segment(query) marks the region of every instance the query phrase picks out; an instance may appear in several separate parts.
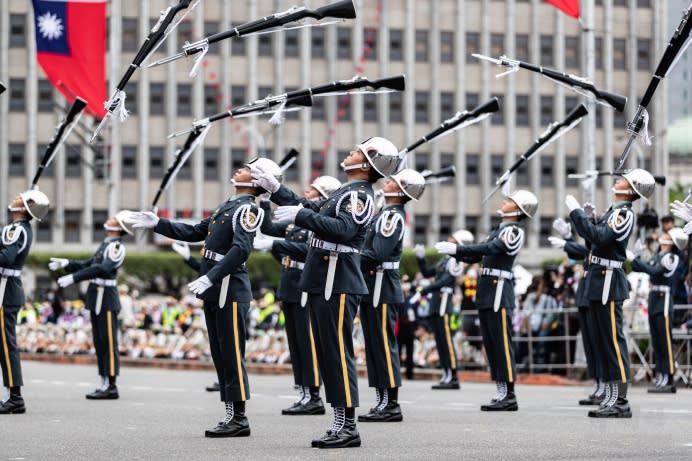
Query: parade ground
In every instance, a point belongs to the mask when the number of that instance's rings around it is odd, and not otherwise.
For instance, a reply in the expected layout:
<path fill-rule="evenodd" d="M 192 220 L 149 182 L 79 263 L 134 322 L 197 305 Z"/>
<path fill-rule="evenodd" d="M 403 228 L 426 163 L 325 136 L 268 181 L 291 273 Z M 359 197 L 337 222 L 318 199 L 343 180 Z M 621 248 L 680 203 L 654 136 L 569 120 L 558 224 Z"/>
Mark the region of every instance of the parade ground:
<path fill-rule="evenodd" d="M 647 395 L 644 387 L 635 387 L 631 393 L 633 418 L 629 420 L 595 420 L 586 417 L 587 408 L 576 406 L 577 400 L 587 394 L 588 387 L 517 385 L 520 410 L 514 413 L 481 413 L 478 406 L 494 395 L 494 385 L 487 383 L 462 383 L 461 391 L 430 391 L 431 381 L 406 381 L 399 394 L 405 420 L 401 423 L 359 424 L 363 447 L 329 451 L 310 449 L 310 440 L 320 435 L 331 423 L 331 410 L 324 416 L 281 416 L 280 411 L 295 399 L 290 376 L 250 375 L 252 398 L 246 406 L 253 434 L 247 439 L 205 439 L 204 430 L 223 418 L 223 408 L 216 394 L 203 389 L 215 379 L 209 371 L 183 371 L 154 368 L 124 368 L 119 384 L 120 401 L 87 401 L 83 395 L 95 388 L 95 366 L 24 362 L 26 414 L 0 417 L 0 460 L 85 460 L 89 459 L 168 460 L 224 459 L 253 460 L 290 459 L 379 459 L 383 460 L 504 459 L 558 460 L 563 459 L 692 459 L 692 390 L 680 389 L 676 395 Z M 360 379 L 361 406 L 366 410 L 374 399 L 366 381 Z"/>

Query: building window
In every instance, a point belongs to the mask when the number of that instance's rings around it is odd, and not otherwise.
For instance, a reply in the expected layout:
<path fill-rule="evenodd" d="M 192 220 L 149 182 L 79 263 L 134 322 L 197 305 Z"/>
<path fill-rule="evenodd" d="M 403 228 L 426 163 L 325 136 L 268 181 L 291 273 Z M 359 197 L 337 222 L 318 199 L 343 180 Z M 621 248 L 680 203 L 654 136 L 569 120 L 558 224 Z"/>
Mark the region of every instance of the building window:
<path fill-rule="evenodd" d="M 390 29 L 389 34 L 389 57 L 390 61 L 403 61 L 403 50 L 404 46 L 403 37 L 403 31 L 400 29 Z"/>
<path fill-rule="evenodd" d="M 129 113 L 133 115 L 138 113 L 138 87 L 137 83 L 132 85 L 128 85 L 126 89 L 127 95 L 125 106 Z"/>
<path fill-rule="evenodd" d="M 467 185 L 480 185 L 480 156 L 477 154 L 466 154 L 466 181 Z"/>
<path fill-rule="evenodd" d="M 529 126 L 529 95 L 516 95 L 516 126 Z"/>
<path fill-rule="evenodd" d="M 104 239 L 105 233 L 103 227 L 104 224 L 107 220 L 109 218 L 107 210 L 93 210 L 92 215 L 92 242 L 99 242 Z"/>
<path fill-rule="evenodd" d="M 456 114 L 456 108 L 455 93 L 450 91 L 442 91 L 440 94 L 440 99 L 441 119 L 445 120 L 451 117 Z"/>
<path fill-rule="evenodd" d="M 138 19 L 134 18 L 122 17 L 122 34 L 121 36 L 122 50 L 128 52 L 137 52 L 141 44 L 138 38 Z"/>
<path fill-rule="evenodd" d="M 258 37 L 258 56 L 273 56 L 273 34 L 259 34 Z"/>
<path fill-rule="evenodd" d="M 65 173 L 66 177 L 80 177 L 82 172 L 81 171 L 81 145 L 65 144 Z"/>
<path fill-rule="evenodd" d="M 216 21 L 204 21 L 204 37 L 208 37 L 215 34 L 219 32 L 220 24 Z M 218 45 L 216 46 L 213 45 L 209 47 L 208 54 L 219 54 L 220 48 Z"/>
<path fill-rule="evenodd" d="M 618 70 L 622 70 L 626 69 L 626 39 L 613 39 L 613 65 L 614 69 Z"/>
<path fill-rule="evenodd" d="M 49 212 L 50 213 L 39 222 L 37 224 L 36 241 L 41 242 L 52 242 L 52 226 L 53 214 Z"/>
<path fill-rule="evenodd" d="M 10 14 L 10 29 L 9 48 L 26 48 L 26 14 Z"/>
<path fill-rule="evenodd" d="M 233 148 L 231 151 L 231 163 L 232 171 L 234 172 L 243 167 L 248 159 L 247 160 L 248 154 L 246 148 Z"/>
<path fill-rule="evenodd" d="M 540 64 L 543 66 L 550 66 L 554 65 L 554 58 L 553 54 L 554 50 L 553 43 L 553 35 L 540 35 Z"/>
<path fill-rule="evenodd" d="M 365 94 L 363 100 L 364 114 L 363 112 L 364 121 L 369 122 L 377 122 L 377 95 L 373 94 Z"/>
<path fill-rule="evenodd" d="M 183 84 L 177 84 L 177 92 L 176 96 L 177 102 L 177 116 L 192 116 L 192 84 L 181 83 Z"/>
<path fill-rule="evenodd" d="M 429 34 L 427 30 L 415 30 L 415 60 L 418 62 L 427 62 L 429 58 L 428 49 L 429 51 Z"/>
<path fill-rule="evenodd" d="M 246 87 L 239 85 L 232 85 L 231 88 L 231 106 L 236 107 L 240 106 L 246 103 L 247 99 L 246 92 Z M 318 99 L 320 98 L 315 98 Z"/>
<path fill-rule="evenodd" d="M 565 156 L 565 167 L 566 171 L 565 172 L 567 176 L 566 185 L 574 187 L 578 185 L 578 179 L 569 178 L 569 174 L 577 174 L 579 171 L 579 162 L 578 157 L 574 156 Z"/>
<path fill-rule="evenodd" d="M 18 144 L 10 143 L 9 146 L 9 176 L 21 177 L 25 175 L 25 144 Z"/>
<path fill-rule="evenodd" d="M 427 238 L 427 231 L 430 226 L 430 216 L 426 215 L 415 215 L 414 222 L 414 244 L 426 244 Z"/>
<path fill-rule="evenodd" d="M 450 63 L 454 62 L 454 31 L 440 31 L 440 61 L 443 63 Z"/>
<path fill-rule="evenodd" d="M 480 52 L 480 34 L 475 32 L 466 32 L 466 62 L 478 64 L 479 60 L 473 57 L 472 54 Z"/>
<path fill-rule="evenodd" d="M 204 179 L 207 181 L 219 181 L 219 147 L 204 147 Z"/>
<path fill-rule="evenodd" d="M 325 169 L 324 158 L 320 150 L 311 150 L 311 169 L 313 174 L 320 175 Z"/>
<path fill-rule="evenodd" d="M 478 106 L 479 104 L 479 94 L 477 93 L 466 93 L 465 97 L 466 103 L 466 110 L 471 110 Z"/>
<path fill-rule="evenodd" d="M 416 152 L 414 156 L 415 158 L 415 167 L 416 171 L 422 171 L 430 169 L 430 154 L 425 152 Z"/>
<path fill-rule="evenodd" d="M 363 32 L 364 48 L 364 54 L 374 59 L 377 55 L 377 30 L 374 28 L 364 28 Z"/>
<path fill-rule="evenodd" d="M 137 147 L 133 145 L 125 146 L 122 147 L 122 178 L 137 178 Z"/>
<path fill-rule="evenodd" d="M 165 148 L 161 146 L 149 146 L 149 176 L 152 178 L 162 178 L 164 175 L 164 171 L 168 168 L 164 161 L 164 156 Z"/>
<path fill-rule="evenodd" d="M 527 61 L 530 59 L 529 52 L 529 34 L 517 34 L 515 40 L 515 51 L 516 59 L 523 61 Z"/>
<path fill-rule="evenodd" d="M 441 215 L 439 219 L 440 229 L 438 240 L 444 240 L 451 235 L 454 230 L 454 222 L 455 216 L 451 215 Z"/>
<path fill-rule="evenodd" d="M 326 120 L 326 104 L 325 106 L 326 98 L 318 97 L 313 99 L 313 105 L 310 111 L 312 121 L 313 120 Z"/>
<path fill-rule="evenodd" d="M 241 37 L 235 37 L 231 39 L 231 51 L 232 55 L 237 56 L 244 56 L 246 53 L 246 39 Z M 234 23 L 231 27 L 236 27 L 242 23 Z"/>
<path fill-rule="evenodd" d="M 565 66 L 568 68 L 579 68 L 579 58 L 580 54 L 579 41 L 579 36 L 566 36 L 565 39 Z"/>
<path fill-rule="evenodd" d="M 650 53 L 651 43 L 651 39 L 639 38 L 637 40 L 637 70 L 650 70 L 651 66 L 651 57 Z"/>
<path fill-rule="evenodd" d="M 316 28 L 311 28 L 311 54 L 312 58 L 325 58 L 325 29 L 318 27 Z"/>
<path fill-rule="evenodd" d="M 546 126 L 554 121 L 554 100 L 553 96 L 541 95 L 540 100 L 540 124 Z"/>
<path fill-rule="evenodd" d="M 542 187 L 549 187 L 554 185 L 555 179 L 555 173 L 553 165 L 555 160 L 553 156 L 540 156 L 540 183 Z"/>
<path fill-rule="evenodd" d="M 204 113 L 209 115 L 218 113 L 220 109 L 220 100 L 222 96 L 219 92 L 218 88 L 218 84 L 205 84 L 204 89 Z"/>
<path fill-rule="evenodd" d="M 494 180 L 501 177 L 505 170 L 504 165 L 504 154 L 491 154 L 490 160 L 491 160 L 491 178 L 494 182 Z"/>
<path fill-rule="evenodd" d="M 352 58 L 352 42 L 351 29 L 347 27 L 337 27 L 337 59 L 343 59 L 348 60 Z"/>
<path fill-rule="evenodd" d="M 621 113 L 616 111 L 614 112 L 613 121 L 613 127 L 616 129 L 620 129 L 624 130 L 626 128 L 628 121 L 626 118 L 624 113 Z"/>
<path fill-rule="evenodd" d="M 388 93 L 389 99 L 389 115 L 390 123 L 403 123 L 403 93 L 399 92 Z"/>
<path fill-rule="evenodd" d="M 419 91 L 415 91 L 415 123 L 429 123 L 430 116 L 429 115 L 429 106 L 430 96 L 429 92 Z"/>
<path fill-rule="evenodd" d="M 504 53 L 504 34 L 498 33 L 491 33 L 491 57 L 498 57 Z"/>
<path fill-rule="evenodd" d="M 284 30 L 284 38 L 285 42 L 284 49 L 284 55 L 287 57 L 299 57 L 299 32 L 296 28 L 291 30 Z"/>
<path fill-rule="evenodd" d="M 178 41 L 179 46 L 187 42 L 192 42 L 192 22 L 189 18 L 181 22 L 177 27 Z"/>
<path fill-rule="evenodd" d="M 478 236 L 479 228 L 479 217 L 474 215 L 466 215 L 465 220 L 466 224 L 465 229 L 472 233 L 475 239 L 475 240 L 479 240 L 479 234 Z"/>
<path fill-rule="evenodd" d="M 26 98 L 25 89 L 25 79 L 10 79 L 8 87 L 9 99 L 9 110 L 12 112 L 25 112 L 25 102 Z"/>
<path fill-rule="evenodd" d="M 454 166 L 455 164 L 455 154 L 451 153 L 441 153 L 440 156 L 440 164 L 441 168 L 444 168 L 450 166 Z M 446 183 L 449 184 L 451 183 Z"/>
<path fill-rule="evenodd" d="M 529 186 L 530 184 L 529 168 L 526 163 L 515 172 L 516 182 L 517 186 Z"/>
<path fill-rule="evenodd" d="M 553 217 L 546 217 L 540 216 L 540 241 L 539 245 L 542 247 L 549 247 L 550 243 L 548 237 L 552 236 L 553 229 L 552 224 L 555 218 Z"/>
<path fill-rule="evenodd" d="M 150 83 L 150 115 L 165 115 L 165 87 L 164 83 Z"/>
<path fill-rule="evenodd" d="M 48 80 L 42 79 L 38 79 L 38 95 L 37 108 L 38 112 L 52 112 L 54 107 L 53 88 L 51 84 Z"/>
<path fill-rule="evenodd" d="M 64 210 L 64 241 L 71 243 L 80 242 L 80 228 L 81 210 Z"/>

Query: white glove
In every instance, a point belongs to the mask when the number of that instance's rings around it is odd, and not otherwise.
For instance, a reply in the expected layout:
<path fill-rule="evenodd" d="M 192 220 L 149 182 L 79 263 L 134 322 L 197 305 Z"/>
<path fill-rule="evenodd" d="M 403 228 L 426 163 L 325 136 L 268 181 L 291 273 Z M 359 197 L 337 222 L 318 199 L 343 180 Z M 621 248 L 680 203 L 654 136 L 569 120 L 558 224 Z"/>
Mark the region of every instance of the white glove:
<path fill-rule="evenodd" d="M 563 239 L 556 237 L 551 237 L 553 236 L 549 237 L 548 238 L 548 239 L 552 247 L 558 249 L 562 249 L 566 246 L 566 241 Z"/>
<path fill-rule="evenodd" d="M 683 231 L 687 234 L 689 235 L 692 234 L 692 221 L 690 221 L 684 226 Z"/>
<path fill-rule="evenodd" d="M 256 250 L 263 251 L 267 251 L 272 249 L 273 245 L 273 241 L 272 239 L 264 238 L 255 238 L 253 242 L 253 248 Z"/>
<path fill-rule="evenodd" d="M 567 195 L 565 198 L 565 203 L 570 212 L 575 211 L 573 210 L 577 209 L 581 208 L 581 206 L 577 200 L 573 195 Z"/>
<path fill-rule="evenodd" d="M 258 186 L 264 189 L 273 194 L 273 193 L 277 192 L 280 187 L 280 182 L 272 175 L 268 173 L 264 173 L 255 168 L 251 168 L 251 176 Z"/>
<path fill-rule="evenodd" d="M 589 202 L 585 202 L 582 207 L 586 216 L 591 219 L 595 218 L 596 216 L 596 211 L 595 206 L 593 203 Z"/>
<path fill-rule="evenodd" d="M 626 250 L 626 258 L 631 261 L 635 259 L 636 257 L 636 256 L 632 251 L 628 250 Z"/>
<path fill-rule="evenodd" d="M 190 250 L 189 246 L 187 242 L 177 242 L 177 241 L 172 243 L 172 249 L 177 253 L 186 261 L 190 259 Z"/>
<path fill-rule="evenodd" d="M 126 221 L 132 224 L 134 228 L 139 228 L 150 229 L 155 227 L 158 223 L 160 218 L 154 213 L 149 211 L 144 211 L 140 212 L 134 212 L 129 215 L 126 219 Z"/>
<path fill-rule="evenodd" d="M 65 267 L 69 264 L 69 260 L 68 259 L 60 258 L 50 258 L 50 261 L 48 265 L 50 271 L 55 271 Z"/>
<path fill-rule="evenodd" d="M 425 249 L 424 245 L 420 244 L 416 244 L 414 248 L 414 253 L 416 257 L 420 259 L 425 258 Z"/>
<path fill-rule="evenodd" d="M 452 255 L 456 254 L 457 250 L 457 244 L 449 242 L 443 241 L 439 242 L 434 245 L 435 249 L 440 253 Z"/>
<path fill-rule="evenodd" d="M 675 200 L 670 206 L 671 211 L 673 215 L 687 222 L 692 221 L 692 204 Z"/>
<path fill-rule="evenodd" d="M 564 240 L 568 240 L 572 237 L 571 226 L 568 222 L 561 218 L 556 218 L 553 223 L 553 227 L 560 235 Z"/>
<path fill-rule="evenodd" d="M 188 288 L 192 293 L 197 294 L 201 294 L 205 292 L 209 288 L 213 285 L 209 278 L 205 274 L 188 284 Z"/>
<path fill-rule="evenodd" d="M 641 256 L 644 252 L 646 248 L 645 244 L 640 240 L 642 239 L 637 239 L 635 242 L 633 251 L 631 252 L 633 253 L 635 257 Z"/>
<path fill-rule="evenodd" d="M 293 223 L 299 211 L 304 208 L 301 203 L 300 205 L 288 206 L 280 206 L 276 209 L 274 213 L 277 222 L 284 222 Z"/>
<path fill-rule="evenodd" d="M 421 298 L 421 294 L 420 292 L 416 292 L 409 300 L 410 303 L 413 304 L 417 303 L 420 299 Z"/>
<path fill-rule="evenodd" d="M 73 284 L 74 282 L 74 278 L 73 274 L 69 274 L 61 277 L 57 279 L 58 286 L 62 288 Z"/>

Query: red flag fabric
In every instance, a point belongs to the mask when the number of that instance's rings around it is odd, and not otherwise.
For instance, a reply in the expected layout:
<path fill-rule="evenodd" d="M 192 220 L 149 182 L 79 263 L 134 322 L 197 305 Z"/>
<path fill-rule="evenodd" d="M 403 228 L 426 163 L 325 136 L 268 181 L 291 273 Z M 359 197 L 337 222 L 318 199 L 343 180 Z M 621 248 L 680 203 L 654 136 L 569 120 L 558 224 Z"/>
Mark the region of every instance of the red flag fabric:
<path fill-rule="evenodd" d="M 102 118 L 105 114 L 103 103 L 106 99 L 105 60 L 106 0 L 32 0 L 36 33 L 37 59 L 50 82 L 71 102 L 78 96 L 87 101 L 86 111 L 95 117 Z"/>
<path fill-rule="evenodd" d="M 579 0 L 544 0 L 545 2 L 553 5 L 557 8 L 564 12 L 567 15 L 579 19 L 580 15 L 580 9 Z"/>

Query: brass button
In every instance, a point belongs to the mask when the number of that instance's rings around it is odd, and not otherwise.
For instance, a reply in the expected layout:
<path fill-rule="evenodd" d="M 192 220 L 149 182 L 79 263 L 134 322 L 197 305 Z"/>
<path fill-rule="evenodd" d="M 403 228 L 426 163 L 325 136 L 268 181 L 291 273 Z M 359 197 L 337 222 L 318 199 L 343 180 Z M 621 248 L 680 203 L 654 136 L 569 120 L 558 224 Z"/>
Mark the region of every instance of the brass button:
<path fill-rule="evenodd" d="M 326 261 L 330 260 L 329 259 L 329 257 L 325 255 L 324 257 L 323 255 L 323 260 Z"/>
<path fill-rule="evenodd" d="M 370 270 L 372 271 L 369 271 L 369 275 L 372 275 L 370 276 L 374 275 L 374 271 Z"/>
<path fill-rule="evenodd" d="M 601 275 L 605 275 L 606 271 L 601 271 Z"/>
<path fill-rule="evenodd" d="M 214 220 L 213 219 L 212 224 L 216 224 L 216 220 Z"/>
<path fill-rule="evenodd" d="M 493 282 L 493 284 L 497 284 L 497 280 L 494 279 Z"/>
<path fill-rule="evenodd" d="M 208 235 L 211 235 L 211 232 L 208 232 Z"/>

